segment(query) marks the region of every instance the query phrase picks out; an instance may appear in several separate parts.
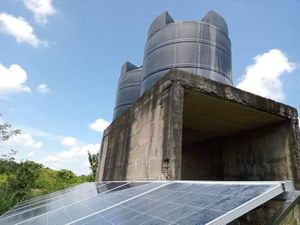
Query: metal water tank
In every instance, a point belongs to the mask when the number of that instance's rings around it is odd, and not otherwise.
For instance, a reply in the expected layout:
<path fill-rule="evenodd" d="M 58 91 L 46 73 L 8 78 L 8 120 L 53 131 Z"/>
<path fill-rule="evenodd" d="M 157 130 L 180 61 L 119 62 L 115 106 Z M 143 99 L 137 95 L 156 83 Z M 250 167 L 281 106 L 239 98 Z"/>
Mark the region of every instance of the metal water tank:
<path fill-rule="evenodd" d="M 115 104 L 114 113 L 113 119 L 115 119 L 132 106 L 135 101 L 139 98 L 141 82 L 141 80 L 143 72 L 142 68 L 139 68 L 129 62 L 125 62 L 122 66 L 121 68 L 121 72 L 117 88 Z"/>
<path fill-rule="evenodd" d="M 209 11 L 201 21 L 187 21 L 175 22 L 167 12 L 164 12 L 155 19 L 150 26 L 148 33 L 148 37 L 145 46 L 143 68 L 144 72 L 142 80 L 141 91 L 141 95 L 150 88 L 172 68 L 176 68 L 214 80 L 225 84 L 232 85 L 231 52 L 231 43 L 228 34 L 228 28 L 226 22 L 220 15 L 213 11 Z"/>

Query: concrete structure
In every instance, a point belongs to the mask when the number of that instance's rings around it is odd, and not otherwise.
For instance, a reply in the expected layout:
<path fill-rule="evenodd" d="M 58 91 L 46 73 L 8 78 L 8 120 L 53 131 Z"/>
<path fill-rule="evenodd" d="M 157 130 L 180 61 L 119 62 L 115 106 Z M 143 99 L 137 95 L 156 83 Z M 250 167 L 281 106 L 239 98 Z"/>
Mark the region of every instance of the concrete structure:
<path fill-rule="evenodd" d="M 198 76 L 177 70 L 172 70 L 146 93 L 127 111 L 113 122 L 104 132 L 101 148 L 97 180 L 179 180 L 183 179 L 194 180 L 236 180 L 245 181 L 292 180 L 297 188 L 300 188 L 300 156 L 298 118 L 296 109 L 286 105 Z"/>
<path fill-rule="evenodd" d="M 97 176 L 97 180 L 199 180 L 254 181 L 273 181 L 292 180 L 297 190 L 300 188 L 300 156 L 298 115 L 295 108 L 238 89 L 230 86 L 179 70 L 173 69 L 148 91 L 130 108 L 115 120 L 111 124 L 104 132 L 101 147 Z M 231 224 L 247 224 L 252 225 L 263 224 L 272 217 L 272 221 L 282 221 L 286 214 L 300 200 L 298 191 L 294 196 L 286 196 L 285 202 L 271 201 L 248 213 Z M 286 220 L 295 222 L 295 218 L 299 218 L 299 207 L 295 207 Z"/>

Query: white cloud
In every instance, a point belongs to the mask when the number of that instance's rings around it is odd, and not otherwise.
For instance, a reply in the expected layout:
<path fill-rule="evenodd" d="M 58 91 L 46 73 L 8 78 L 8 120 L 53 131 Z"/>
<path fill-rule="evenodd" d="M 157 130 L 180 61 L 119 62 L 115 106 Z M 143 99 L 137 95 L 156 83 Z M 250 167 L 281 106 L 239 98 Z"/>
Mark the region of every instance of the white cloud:
<path fill-rule="evenodd" d="M 47 166 L 48 166 L 54 169 L 67 169 L 72 170 L 78 175 L 85 173 L 83 174 L 88 174 L 89 172 L 88 151 L 92 153 L 92 154 L 96 154 L 100 149 L 100 144 L 86 144 L 88 145 L 78 146 L 74 146 L 69 149 L 55 154 L 49 155 L 42 160 L 41 162 Z"/>
<path fill-rule="evenodd" d="M 6 141 L 2 141 L 0 144 L 0 149 L 6 150 L 13 149 L 19 151 L 21 151 L 26 150 L 31 152 L 34 150 L 40 149 L 42 147 L 43 143 L 35 140 L 34 139 L 31 134 L 27 133 L 22 133 L 22 134 L 15 136 L 12 137 Z"/>
<path fill-rule="evenodd" d="M 49 92 L 50 90 L 48 86 L 47 85 L 47 84 L 42 83 L 41 85 L 40 83 L 36 89 L 37 92 L 41 94 L 45 94 Z"/>
<path fill-rule="evenodd" d="M 293 72 L 296 67 L 294 63 L 290 62 L 286 56 L 281 50 L 277 49 L 272 49 L 272 50 L 254 57 L 254 63 L 246 67 L 246 73 L 240 78 L 240 82 L 237 84 L 237 88 L 239 88 L 267 98 L 270 98 L 277 101 L 281 101 L 285 98 L 282 88 L 282 82 L 280 79 L 283 74 Z"/>
<path fill-rule="evenodd" d="M 56 11 L 52 3 L 52 0 L 23 0 L 23 1 L 25 5 L 33 14 L 36 21 L 37 22 L 41 24 L 48 22 L 47 21 L 47 17 L 55 14 L 56 12 Z"/>
<path fill-rule="evenodd" d="M 23 43 L 23 42 L 31 45 L 34 47 L 38 47 L 42 45 L 46 46 L 47 44 L 44 42 L 38 39 L 34 32 L 34 30 L 31 26 L 24 18 L 20 17 L 15 17 L 12 15 L 5 13 L 0 13 L 0 32 L 14 37 L 18 43 Z"/>
<path fill-rule="evenodd" d="M 30 157 L 34 156 L 35 154 L 35 152 L 29 152 L 27 155 Z"/>
<path fill-rule="evenodd" d="M 27 74 L 25 70 L 20 66 L 16 64 L 11 65 L 7 68 L 1 64 L 0 65 L 0 97 L 3 97 L 4 95 L 16 92 L 30 92 L 30 88 L 26 85 L 27 78 Z"/>
<path fill-rule="evenodd" d="M 66 137 L 61 141 L 62 145 L 67 146 L 74 146 L 75 145 L 77 141 L 76 138 L 69 136 L 67 137 Z"/>
<path fill-rule="evenodd" d="M 28 127 L 20 125 L 16 125 L 16 127 L 20 128 L 23 131 L 32 135 L 36 137 L 44 138 L 55 141 L 61 141 L 64 137 L 64 136 L 56 134 L 57 133 L 50 133 L 46 131 L 41 130 L 36 128 Z"/>
<path fill-rule="evenodd" d="M 44 139 L 51 140 L 49 141 L 61 142 L 64 138 L 68 137 L 67 136 L 56 133 L 58 132 L 51 131 L 51 132 L 35 128 L 21 125 L 19 124 L 14 124 L 14 126 L 19 128 L 23 131 L 27 133 L 29 133 L 34 136 L 37 137 Z M 84 145 L 82 144 L 87 144 L 87 142 L 83 140 L 77 139 L 76 138 L 76 142 L 77 146 L 79 144 Z"/>
<path fill-rule="evenodd" d="M 93 122 L 94 123 L 89 124 L 89 127 L 94 130 L 99 132 L 103 132 L 110 124 L 111 123 L 103 119 L 98 119 Z"/>

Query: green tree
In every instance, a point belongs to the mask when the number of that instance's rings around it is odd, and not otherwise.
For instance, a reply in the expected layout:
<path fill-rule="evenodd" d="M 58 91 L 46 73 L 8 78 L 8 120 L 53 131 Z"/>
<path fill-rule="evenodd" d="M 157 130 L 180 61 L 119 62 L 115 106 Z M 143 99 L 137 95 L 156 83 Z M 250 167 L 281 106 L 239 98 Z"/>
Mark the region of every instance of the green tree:
<path fill-rule="evenodd" d="M 72 171 L 64 169 L 60 169 L 62 170 L 57 171 L 56 176 L 57 180 L 55 181 L 57 182 L 56 186 L 60 188 L 65 188 L 73 185 L 77 183 L 76 176 Z"/>
<path fill-rule="evenodd" d="M 11 198 L 10 192 L 11 193 L 12 193 L 10 189 L 11 181 L 12 179 L 11 174 L 18 170 L 18 165 L 19 164 L 14 161 L 15 160 L 14 155 L 18 152 L 11 149 L 8 153 L 0 152 L 0 207 L 0 215 L 5 211 L 14 205 L 15 198 Z M 4 122 L 5 123 L 0 123 L 0 142 L 8 140 L 11 137 L 19 134 L 22 132 L 18 129 L 12 129 L 12 127 L 10 123 Z M 2 115 L 0 112 L 0 117 L 2 117 Z"/>
<path fill-rule="evenodd" d="M 17 203 L 26 199 L 30 197 L 31 195 L 31 190 L 36 186 L 35 182 L 38 177 L 39 177 L 39 172 L 42 167 L 41 165 L 31 161 L 24 161 L 26 162 L 21 162 L 14 176 L 10 176 L 7 182 L 7 186 L 15 201 Z"/>
<path fill-rule="evenodd" d="M 18 151 L 10 150 L 8 153 L 0 152 L 0 215 L 18 203 L 27 199 L 55 191 L 81 183 L 85 182 L 90 180 L 90 176 L 83 176 L 78 177 L 71 171 L 63 169 L 58 171 L 53 170 L 49 168 L 46 168 L 42 165 L 32 161 L 18 162 L 15 161 L 15 156 Z M 21 131 L 17 129 L 13 129 L 9 123 L 4 123 L 0 122 L 0 142 L 5 141 L 12 137 L 21 133 Z"/>
<path fill-rule="evenodd" d="M 18 152 L 17 151 L 11 150 L 8 154 L 4 155 L 3 154 L 0 158 L 0 174 L 4 174 L 9 175 L 7 174 L 13 173 L 17 170 L 18 166 L 18 162 L 17 164 L 15 161 L 14 155 Z"/>
<path fill-rule="evenodd" d="M 14 205 L 31 197 L 32 197 L 32 189 L 36 187 L 35 182 L 39 175 L 39 172 L 42 167 L 41 165 L 31 161 L 20 162 L 17 169 L 14 173 L 10 173 L 5 183 L 1 185 L 0 192 L 0 202 L 1 200 L 3 205 L 0 211 L 4 211 L 8 209 Z"/>
<path fill-rule="evenodd" d="M 21 130 L 19 129 L 12 129 L 12 127 L 10 123 L 4 122 L 5 123 L 0 123 L 0 141 L 5 141 L 12 137 L 13 136 L 21 134 Z M 8 161 L 13 161 L 14 159 L 14 157 L 13 156 L 18 152 L 16 151 L 11 149 L 9 153 L 8 154 L 2 153 L 1 152 L 0 159 Z M 2 117 L 2 115 L 0 112 L 0 117 Z"/>
<path fill-rule="evenodd" d="M 0 124 L 0 140 L 3 141 L 7 140 L 11 137 L 15 135 L 17 135 L 21 133 L 21 130 L 17 129 L 12 129 L 12 127 L 10 123 L 5 122 L 2 124 Z M 2 115 L 0 112 L 0 117 L 2 117 Z"/>
<path fill-rule="evenodd" d="M 96 177 L 96 174 L 98 165 L 98 161 L 99 153 L 95 154 L 91 154 L 88 150 L 88 158 L 90 165 L 91 172 L 90 177 L 91 177 L 90 179 L 91 181 L 95 181 Z"/>
<path fill-rule="evenodd" d="M 67 181 L 72 181 L 76 176 L 72 171 L 64 169 L 62 169 L 57 172 L 57 177 L 62 180 Z"/>

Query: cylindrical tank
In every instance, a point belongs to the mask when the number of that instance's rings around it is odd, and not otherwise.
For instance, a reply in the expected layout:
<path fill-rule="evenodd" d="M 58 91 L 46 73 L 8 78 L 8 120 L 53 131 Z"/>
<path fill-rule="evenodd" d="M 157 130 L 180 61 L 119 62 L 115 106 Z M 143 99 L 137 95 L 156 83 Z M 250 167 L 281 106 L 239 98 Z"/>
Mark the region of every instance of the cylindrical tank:
<path fill-rule="evenodd" d="M 115 119 L 132 106 L 135 101 L 139 98 L 141 82 L 142 75 L 143 73 L 142 68 L 139 68 L 129 62 L 125 62 L 122 66 L 121 68 L 121 72 L 117 88 L 115 104 L 114 113 L 113 119 Z"/>
<path fill-rule="evenodd" d="M 143 69 L 144 71 L 141 88 L 141 95 L 150 88 L 164 75 L 172 68 L 176 68 L 214 80 L 226 84 L 232 85 L 231 56 L 231 43 L 229 38 L 227 25 L 224 19 L 220 15 L 210 10 L 201 21 L 189 21 L 175 22 L 169 14 L 165 12 L 158 16 L 151 24 L 148 33 L 148 37 L 145 46 Z"/>

